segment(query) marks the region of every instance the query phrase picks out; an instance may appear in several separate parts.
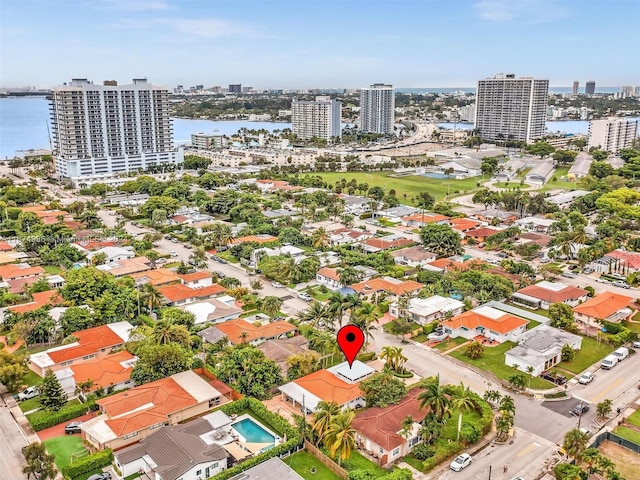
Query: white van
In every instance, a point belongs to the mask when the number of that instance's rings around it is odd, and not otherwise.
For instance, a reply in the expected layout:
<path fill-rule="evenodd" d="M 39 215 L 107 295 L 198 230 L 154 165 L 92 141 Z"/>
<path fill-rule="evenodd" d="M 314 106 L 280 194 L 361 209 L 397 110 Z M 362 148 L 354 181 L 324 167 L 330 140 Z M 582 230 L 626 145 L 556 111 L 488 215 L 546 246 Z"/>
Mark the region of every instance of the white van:
<path fill-rule="evenodd" d="M 617 360 L 621 361 L 627 358 L 629 354 L 629 349 L 625 347 L 621 347 L 616 350 L 612 354 L 619 358 Z"/>
<path fill-rule="evenodd" d="M 601 367 L 604 369 L 611 369 L 616 366 L 619 360 L 618 357 L 612 354 L 604 358 L 601 363 Z"/>

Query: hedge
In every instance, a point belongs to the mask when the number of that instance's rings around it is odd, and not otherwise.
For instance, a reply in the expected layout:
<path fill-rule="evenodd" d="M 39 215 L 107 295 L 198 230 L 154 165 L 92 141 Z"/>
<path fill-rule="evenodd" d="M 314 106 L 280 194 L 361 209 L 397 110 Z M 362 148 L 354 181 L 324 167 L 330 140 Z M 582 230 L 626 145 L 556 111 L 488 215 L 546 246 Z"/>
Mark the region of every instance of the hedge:
<path fill-rule="evenodd" d="M 37 432 L 80 416 L 86 414 L 87 410 L 95 411 L 99 408 L 95 403 L 95 399 L 83 404 L 76 404 L 64 407 L 60 410 L 56 412 L 51 412 L 46 416 L 34 419 L 27 418 L 33 429 Z"/>
<path fill-rule="evenodd" d="M 60 469 L 63 476 L 67 479 L 71 479 L 90 472 L 94 470 L 100 469 L 112 463 L 113 459 L 113 453 L 111 449 L 107 449 L 80 459 L 71 464 L 64 466 Z"/>
<path fill-rule="evenodd" d="M 363 363 L 376 359 L 376 353 L 374 352 L 368 352 L 360 354 L 356 358 L 357 360 L 363 362 Z"/>

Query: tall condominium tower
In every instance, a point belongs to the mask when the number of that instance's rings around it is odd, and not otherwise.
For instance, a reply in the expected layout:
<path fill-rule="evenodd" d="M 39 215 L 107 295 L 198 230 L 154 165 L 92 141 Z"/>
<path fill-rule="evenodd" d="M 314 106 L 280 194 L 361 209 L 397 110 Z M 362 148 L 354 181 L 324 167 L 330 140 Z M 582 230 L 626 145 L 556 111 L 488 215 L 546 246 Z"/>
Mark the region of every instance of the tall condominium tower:
<path fill-rule="evenodd" d="M 549 81 L 534 79 L 529 77 L 517 78 L 512 74 L 505 75 L 501 74 L 478 82 L 476 106 L 475 128 L 478 129 L 481 137 L 488 140 L 507 139 L 511 138 L 515 140 L 528 142 L 545 135 L 545 123 L 548 95 Z"/>
<path fill-rule="evenodd" d="M 585 94 L 590 95 L 596 94 L 595 93 L 595 89 L 596 85 L 595 81 L 587 81 L 586 83 L 585 90 Z"/>
<path fill-rule="evenodd" d="M 167 89 L 149 84 L 146 79 L 134 79 L 133 84 L 117 86 L 112 80 L 108 85 L 95 85 L 86 79 L 73 79 L 69 85 L 53 87 L 50 98 L 50 106 L 56 173 L 59 178 L 70 178 L 77 184 L 84 183 L 89 184 L 102 179 L 114 178 L 121 173 L 146 169 L 152 165 L 177 165 L 183 162 L 183 150 L 174 147 Z"/>
<path fill-rule="evenodd" d="M 332 99 L 328 96 L 317 96 L 315 101 L 301 101 L 293 100 L 292 105 L 292 127 L 293 133 L 302 139 L 310 139 L 314 137 L 321 138 L 329 140 L 333 137 L 339 137 L 341 134 L 341 102 Z"/>
<path fill-rule="evenodd" d="M 579 81 L 574 81 L 573 84 L 573 88 L 572 93 L 574 96 L 578 95 L 579 91 Z"/>
<path fill-rule="evenodd" d="M 360 105 L 361 123 L 360 128 L 362 132 L 388 134 L 393 133 L 395 99 L 392 85 L 378 84 L 374 84 L 369 87 L 361 89 L 361 98 Z"/>
<path fill-rule="evenodd" d="M 597 120 L 591 121 L 589 125 L 588 138 L 588 148 L 595 147 L 613 153 L 617 153 L 623 149 L 632 147 L 633 141 L 638 135 L 639 120 L 633 120 L 610 118 L 612 119 Z"/>

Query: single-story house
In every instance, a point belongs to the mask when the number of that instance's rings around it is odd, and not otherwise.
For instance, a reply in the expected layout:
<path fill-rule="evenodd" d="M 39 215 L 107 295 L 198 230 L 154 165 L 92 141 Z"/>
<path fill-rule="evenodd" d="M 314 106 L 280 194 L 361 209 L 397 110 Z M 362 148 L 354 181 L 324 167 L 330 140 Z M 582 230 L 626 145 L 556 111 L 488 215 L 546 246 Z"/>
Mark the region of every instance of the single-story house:
<path fill-rule="evenodd" d="M 374 211 L 372 215 L 374 219 L 375 218 L 383 218 L 391 222 L 396 223 L 401 223 L 403 217 L 416 213 L 420 210 L 417 208 L 405 205 L 399 205 L 399 206 L 390 208 L 383 210 Z"/>
<path fill-rule="evenodd" d="M 554 161 L 540 161 L 526 174 L 525 179 L 528 182 L 539 184 L 543 184 L 547 182 L 551 177 L 554 171 Z"/>
<path fill-rule="evenodd" d="M 370 238 L 360 242 L 363 250 L 367 253 L 374 253 L 385 250 L 404 247 L 414 244 L 415 242 L 397 234 L 392 234 L 384 237 Z"/>
<path fill-rule="evenodd" d="M 471 238 L 476 241 L 480 243 L 485 242 L 487 237 L 494 235 L 503 231 L 503 229 L 499 229 L 488 227 L 479 227 L 465 232 L 465 238 Z"/>
<path fill-rule="evenodd" d="M 215 344 L 223 340 L 227 341 L 227 336 L 222 332 L 216 328 L 212 326 L 204 329 L 196 333 L 203 339 L 203 342 L 211 344 Z"/>
<path fill-rule="evenodd" d="M 587 300 L 588 292 L 584 289 L 558 282 L 541 281 L 539 283 L 525 287 L 517 291 L 513 294 L 511 299 L 515 303 L 528 308 L 535 309 L 541 308 L 547 310 L 552 303 L 564 303 L 573 307 Z"/>
<path fill-rule="evenodd" d="M 428 298 L 413 298 L 409 300 L 409 307 L 404 311 L 398 305 L 398 303 L 392 303 L 389 308 L 389 312 L 391 316 L 397 317 L 401 315 L 406 315 L 419 324 L 425 325 L 437 320 L 442 320 L 448 315 L 460 315 L 464 309 L 464 303 L 456 299 L 435 295 Z"/>
<path fill-rule="evenodd" d="M 500 310 L 487 306 L 482 306 L 440 322 L 446 333 L 452 338 L 462 337 L 472 340 L 477 337 L 486 337 L 493 341 L 497 341 L 501 343 L 509 340 L 514 341 L 526 331 L 526 326 L 529 321 Z"/>
<path fill-rule="evenodd" d="M 86 389 L 86 393 L 90 393 L 99 390 L 111 389 L 113 391 L 118 391 L 133 387 L 133 383 L 130 378 L 134 366 L 138 358 L 125 351 L 118 351 L 103 357 L 69 366 L 54 372 L 67 394 L 70 396 L 74 395 L 76 389 L 80 384 L 91 381 L 93 383 Z M 67 388 L 63 379 L 68 379 Z"/>
<path fill-rule="evenodd" d="M 628 321 L 636 312 L 636 306 L 634 298 L 608 291 L 597 295 L 572 308 L 575 320 L 591 326 L 600 327 L 603 320 L 612 323 L 619 323 L 623 321 Z"/>
<path fill-rule="evenodd" d="M 383 467 L 410 453 L 416 445 L 422 441 L 418 433 L 421 427 L 420 423 L 430 410 L 420 408 L 420 403 L 417 397 L 423 390 L 417 387 L 410 390 L 404 398 L 397 404 L 384 407 L 373 407 L 358 413 L 352 423 L 352 427 L 356 432 L 356 444 L 378 460 L 378 464 Z M 403 430 L 402 423 L 409 416 L 413 417 L 414 422 L 407 434 Z"/>
<path fill-rule="evenodd" d="M 618 249 L 617 249 L 606 254 L 602 259 L 606 261 L 601 264 L 597 264 L 598 260 L 590 265 L 595 267 L 593 269 L 601 273 L 607 273 L 610 271 L 615 272 L 619 272 L 623 269 L 631 273 L 640 270 L 640 253 Z"/>
<path fill-rule="evenodd" d="M 349 287 L 362 296 L 369 297 L 374 294 L 384 292 L 392 296 L 400 296 L 405 293 L 415 292 L 423 288 L 424 284 L 411 280 L 407 280 L 405 281 L 386 276 L 371 279 L 351 285 Z"/>
<path fill-rule="evenodd" d="M 302 476 L 295 472 L 290 466 L 285 463 L 278 457 L 273 457 L 253 467 L 243 471 L 240 476 L 232 477 L 232 480 L 304 480 Z"/>
<path fill-rule="evenodd" d="M 133 278 L 137 285 L 142 284 L 149 283 L 157 287 L 168 285 L 180 282 L 181 280 L 180 276 L 172 271 L 164 268 L 160 268 L 136 273 L 129 275 Z"/>
<path fill-rule="evenodd" d="M 288 338 L 287 336 L 297 334 L 297 327 L 289 322 L 281 321 L 271 323 L 267 323 L 257 326 L 242 318 L 237 318 L 216 325 L 214 328 L 216 328 L 226 335 L 230 343 L 234 345 L 245 343 L 249 343 L 256 346 L 268 340 Z"/>
<path fill-rule="evenodd" d="M 464 239 L 467 231 L 472 230 L 480 226 L 481 222 L 472 219 L 464 218 L 455 218 L 449 220 L 449 224 L 453 230 L 457 231 Z"/>
<path fill-rule="evenodd" d="M 355 196 L 342 194 L 338 196 L 345 201 L 345 213 L 352 215 L 358 216 L 362 214 L 371 210 L 371 208 L 369 204 L 370 200 L 366 197 L 360 196 Z"/>
<path fill-rule="evenodd" d="M 428 224 L 447 224 L 450 217 L 443 215 L 434 213 L 424 212 L 418 212 L 401 218 L 403 226 L 412 227 L 416 227 L 421 228 Z"/>
<path fill-rule="evenodd" d="M 523 231 L 533 232 L 548 233 L 552 225 L 557 222 L 557 220 L 538 217 L 525 217 L 512 222 L 517 226 Z"/>
<path fill-rule="evenodd" d="M 588 175 L 593 159 L 589 153 L 585 152 L 580 152 L 576 157 L 573 163 L 569 169 L 567 175 L 569 179 L 573 181 L 584 177 Z"/>
<path fill-rule="evenodd" d="M 353 244 L 352 243 L 360 242 L 373 237 L 373 233 L 366 230 L 346 228 L 339 228 L 330 232 L 330 246 Z"/>
<path fill-rule="evenodd" d="M 114 395 L 96 400 L 102 414 L 81 424 L 82 438 L 101 450 L 107 448 L 118 449 L 139 441 L 154 433 L 155 429 L 167 425 L 174 425 L 202 414 L 230 400 L 226 397 L 195 372 L 188 370 L 163 379 L 148 383 Z"/>
<path fill-rule="evenodd" d="M 183 305 L 197 301 L 212 298 L 223 294 L 227 291 L 224 287 L 218 284 L 214 284 L 206 286 L 193 288 L 181 283 L 161 287 L 157 290 L 162 294 L 164 303 L 170 306 L 178 306 Z"/>
<path fill-rule="evenodd" d="M 538 245 L 542 248 L 546 247 L 551 241 L 553 237 L 544 234 L 533 232 L 527 232 L 519 234 L 519 239 L 514 243 L 519 244 L 525 244 L 534 243 Z"/>
<path fill-rule="evenodd" d="M 344 285 L 341 283 L 337 268 L 323 267 L 316 272 L 316 280 L 318 284 L 323 285 L 332 290 L 336 290 L 342 288 Z"/>
<path fill-rule="evenodd" d="M 87 258 L 89 262 L 96 256 L 101 254 L 105 254 L 105 259 L 104 264 L 109 264 L 118 262 L 136 257 L 133 247 L 126 247 L 110 246 L 87 252 Z"/>
<path fill-rule="evenodd" d="M 34 301 L 8 307 L 7 310 L 14 313 L 24 313 L 34 311 L 46 306 L 51 306 L 63 304 L 63 300 L 60 294 L 55 290 L 48 290 L 48 291 L 33 293 L 32 297 Z"/>
<path fill-rule="evenodd" d="M 287 378 L 288 367 L 287 360 L 290 356 L 305 353 L 309 351 L 307 347 L 308 343 L 307 339 L 302 335 L 297 335 L 290 338 L 269 340 L 260 344 L 257 348 L 261 350 L 265 355 L 268 358 L 274 361 L 280 369 L 283 378 Z"/>
<path fill-rule="evenodd" d="M 272 248 L 264 247 L 256 249 L 250 253 L 250 261 L 257 264 L 263 256 L 273 256 L 286 255 L 292 257 L 296 263 L 304 259 L 304 249 L 290 245 L 284 245 L 286 246 Z"/>
<path fill-rule="evenodd" d="M 132 206 L 144 204 L 150 197 L 147 193 L 135 193 L 133 194 L 121 194 L 109 195 L 105 198 L 105 202 L 112 205 Z"/>
<path fill-rule="evenodd" d="M 391 253 L 395 263 L 401 265 L 406 265 L 412 267 L 424 267 L 429 263 L 437 259 L 437 255 L 424 249 L 422 246 L 418 245 L 393 251 Z"/>
<path fill-rule="evenodd" d="M 532 375 L 539 375 L 544 371 L 552 367 L 560 362 L 562 349 L 563 345 L 568 345 L 575 350 L 581 350 L 582 337 L 547 325 L 542 324 L 524 333 L 519 340 L 517 346 L 509 350 L 505 354 L 505 364 L 508 366 L 516 366 L 520 370 L 528 373 L 528 368 L 533 367 Z"/>
<path fill-rule="evenodd" d="M 365 405 L 365 397 L 358 386 L 360 382 L 376 372 L 373 368 L 361 362 L 356 359 L 350 369 L 348 362 L 344 362 L 329 369 L 322 369 L 278 387 L 282 399 L 291 402 L 293 406 L 306 409 L 306 413 L 313 413 L 320 401 L 335 402 L 343 409 L 360 407 Z"/>
<path fill-rule="evenodd" d="M 151 270 L 151 266 L 152 262 L 145 256 L 131 258 L 114 261 L 108 264 L 98 265 L 96 269 L 107 272 L 116 277 L 119 277 L 147 271 Z"/>
<path fill-rule="evenodd" d="M 204 271 L 197 271 L 197 272 L 186 274 L 178 274 L 182 284 L 183 284 L 191 288 L 197 288 L 208 287 L 213 285 L 213 278 L 210 272 Z"/>
<path fill-rule="evenodd" d="M 27 263 L 20 263 L 14 264 L 0 266 L 0 279 L 4 281 L 8 281 L 22 279 L 32 277 L 40 277 L 46 273 L 44 269 L 40 266 L 31 266 Z"/>
<path fill-rule="evenodd" d="M 563 210 L 570 207 L 573 202 L 577 199 L 590 193 L 589 191 L 579 190 L 573 190 L 573 191 L 562 193 L 556 195 L 550 196 L 546 198 L 546 202 L 558 206 L 559 210 Z"/>
<path fill-rule="evenodd" d="M 242 309 L 236 306 L 236 299 L 230 296 L 223 296 L 221 297 L 208 299 L 201 302 L 194 302 L 183 307 L 183 310 L 192 313 L 195 317 L 195 324 L 198 325 L 206 323 L 220 323 L 237 318 L 242 314 Z"/>
<path fill-rule="evenodd" d="M 473 214 L 472 216 L 483 222 L 492 222 L 495 218 L 503 224 L 509 224 L 516 220 L 520 216 L 515 212 L 499 210 L 494 208 L 489 209 L 481 210 Z"/>

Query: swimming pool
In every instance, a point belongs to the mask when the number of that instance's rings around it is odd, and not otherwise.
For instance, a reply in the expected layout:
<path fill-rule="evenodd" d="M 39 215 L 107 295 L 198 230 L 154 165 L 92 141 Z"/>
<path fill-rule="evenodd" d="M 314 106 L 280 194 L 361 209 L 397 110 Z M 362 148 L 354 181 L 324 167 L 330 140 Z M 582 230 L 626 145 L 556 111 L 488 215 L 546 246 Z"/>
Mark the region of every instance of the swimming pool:
<path fill-rule="evenodd" d="M 245 418 L 231 425 L 231 426 L 250 443 L 268 443 L 275 444 L 276 438 L 272 434 L 267 431 L 260 425 L 250 418 Z"/>
<path fill-rule="evenodd" d="M 447 175 L 442 173 L 432 172 L 422 174 L 423 178 L 424 177 L 439 179 L 444 179 L 453 178 L 449 175 Z"/>

